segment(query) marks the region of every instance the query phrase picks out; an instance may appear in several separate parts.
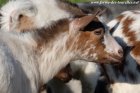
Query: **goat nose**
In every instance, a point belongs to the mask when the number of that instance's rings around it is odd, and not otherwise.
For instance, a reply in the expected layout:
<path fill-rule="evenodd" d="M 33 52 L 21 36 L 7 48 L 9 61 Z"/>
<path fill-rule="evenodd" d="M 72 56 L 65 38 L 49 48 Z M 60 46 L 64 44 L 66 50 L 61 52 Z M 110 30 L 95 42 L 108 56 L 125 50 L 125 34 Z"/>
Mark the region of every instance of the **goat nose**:
<path fill-rule="evenodd" d="M 119 49 L 118 52 L 117 52 L 120 57 L 123 57 L 123 49 Z"/>

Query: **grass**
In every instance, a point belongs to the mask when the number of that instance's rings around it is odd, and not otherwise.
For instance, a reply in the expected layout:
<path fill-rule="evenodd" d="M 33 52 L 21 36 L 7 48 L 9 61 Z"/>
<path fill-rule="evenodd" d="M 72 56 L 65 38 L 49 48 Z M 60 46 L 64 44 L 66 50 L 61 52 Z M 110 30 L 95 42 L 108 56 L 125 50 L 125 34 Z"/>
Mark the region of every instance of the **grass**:
<path fill-rule="evenodd" d="M 5 3 L 6 3 L 7 0 L 0 0 L 0 7 Z"/>

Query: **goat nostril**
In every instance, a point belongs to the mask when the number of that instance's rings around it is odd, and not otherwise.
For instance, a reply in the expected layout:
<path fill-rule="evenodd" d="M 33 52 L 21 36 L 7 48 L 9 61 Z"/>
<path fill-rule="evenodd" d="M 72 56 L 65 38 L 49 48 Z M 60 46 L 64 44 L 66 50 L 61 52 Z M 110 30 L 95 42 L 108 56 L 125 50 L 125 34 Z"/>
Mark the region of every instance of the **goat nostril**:
<path fill-rule="evenodd" d="M 118 54 L 121 56 L 123 56 L 123 50 L 118 50 Z"/>

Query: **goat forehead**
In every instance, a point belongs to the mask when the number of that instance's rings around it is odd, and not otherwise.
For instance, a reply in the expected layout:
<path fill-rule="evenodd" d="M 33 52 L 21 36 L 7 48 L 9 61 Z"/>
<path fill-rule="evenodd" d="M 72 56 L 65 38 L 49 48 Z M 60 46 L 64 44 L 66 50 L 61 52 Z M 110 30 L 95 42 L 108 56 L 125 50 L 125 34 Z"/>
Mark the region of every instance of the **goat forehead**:
<path fill-rule="evenodd" d="M 98 42 L 98 38 L 95 36 L 94 36 L 93 32 L 88 32 L 90 31 L 86 32 L 82 32 L 79 36 L 81 36 L 79 38 L 79 42 L 88 42 L 88 44 L 96 42 Z"/>

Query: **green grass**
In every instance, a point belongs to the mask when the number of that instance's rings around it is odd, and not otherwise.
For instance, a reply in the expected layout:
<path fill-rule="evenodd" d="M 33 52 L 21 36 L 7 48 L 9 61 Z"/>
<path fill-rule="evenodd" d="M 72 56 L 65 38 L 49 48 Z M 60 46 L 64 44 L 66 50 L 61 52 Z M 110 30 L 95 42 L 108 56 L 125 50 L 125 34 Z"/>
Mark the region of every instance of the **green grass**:
<path fill-rule="evenodd" d="M 6 3 L 7 0 L 0 0 L 0 7 L 5 3 Z"/>

